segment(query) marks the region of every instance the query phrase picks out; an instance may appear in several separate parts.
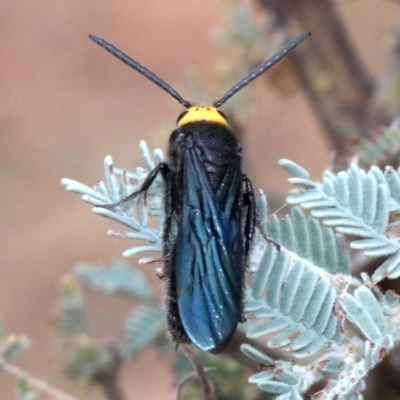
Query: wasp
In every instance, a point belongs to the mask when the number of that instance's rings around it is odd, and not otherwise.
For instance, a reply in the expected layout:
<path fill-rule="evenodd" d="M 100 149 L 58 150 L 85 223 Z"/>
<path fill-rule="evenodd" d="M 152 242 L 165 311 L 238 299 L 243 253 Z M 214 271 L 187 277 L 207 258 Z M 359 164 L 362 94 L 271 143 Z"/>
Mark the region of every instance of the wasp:
<path fill-rule="evenodd" d="M 166 303 L 168 328 L 173 341 L 177 343 L 192 343 L 200 349 L 216 354 L 222 351 L 232 338 L 238 323 L 243 321 L 243 296 L 244 278 L 252 240 L 255 232 L 257 219 L 255 197 L 251 182 L 242 171 L 242 146 L 231 130 L 226 115 L 219 109 L 228 99 L 279 61 L 311 34 L 305 32 L 287 43 L 283 48 L 234 85 L 218 100 L 211 105 L 194 105 L 186 100 L 172 87 L 148 69 L 105 40 L 90 34 L 90 39 L 170 94 L 186 109 L 177 119 L 177 127 L 170 136 L 166 162 L 161 162 L 150 172 L 140 189 L 128 196 L 125 200 L 129 200 L 147 191 L 160 173 L 165 182 L 165 192 L 164 196 L 165 218 L 163 236 L 163 255 L 164 261 L 163 276 L 166 281 Z"/>

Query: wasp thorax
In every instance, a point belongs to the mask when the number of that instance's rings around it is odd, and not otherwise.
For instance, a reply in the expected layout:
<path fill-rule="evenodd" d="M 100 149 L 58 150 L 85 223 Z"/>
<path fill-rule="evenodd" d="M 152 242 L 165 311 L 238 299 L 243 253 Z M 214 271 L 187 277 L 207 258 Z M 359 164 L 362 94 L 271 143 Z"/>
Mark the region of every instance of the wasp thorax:
<path fill-rule="evenodd" d="M 216 108 L 212 106 L 193 106 L 179 116 L 177 122 L 177 126 L 181 127 L 187 124 L 197 122 L 208 122 L 221 124 L 227 126 L 228 124 L 226 116 L 220 111 Z"/>

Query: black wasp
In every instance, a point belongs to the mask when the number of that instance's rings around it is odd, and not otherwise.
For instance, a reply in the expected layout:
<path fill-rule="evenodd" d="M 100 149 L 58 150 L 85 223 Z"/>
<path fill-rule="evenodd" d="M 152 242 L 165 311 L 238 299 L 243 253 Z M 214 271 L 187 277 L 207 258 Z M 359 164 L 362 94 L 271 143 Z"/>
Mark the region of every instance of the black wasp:
<path fill-rule="evenodd" d="M 225 348 L 235 331 L 238 322 L 242 320 L 244 275 L 256 223 L 255 198 L 250 180 L 242 172 L 242 148 L 229 127 L 227 117 L 218 109 L 234 94 L 274 65 L 311 34 L 305 32 L 289 42 L 277 53 L 252 71 L 210 106 L 194 105 L 183 99 L 177 91 L 149 70 L 105 40 L 93 35 L 88 37 L 167 92 L 187 109 L 177 118 L 177 127 L 169 137 L 168 162 L 159 164 L 150 173 L 140 189 L 126 199 L 131 199 L 148 189 L 160 172 L 165 182 L 165 222 L 163 240 L 163 252 L 165 263 L 163 275 L 167 282 L 167 318 L 170 334 L 176 343 L 193 343 L 202 350 L 217 353 Z"/>

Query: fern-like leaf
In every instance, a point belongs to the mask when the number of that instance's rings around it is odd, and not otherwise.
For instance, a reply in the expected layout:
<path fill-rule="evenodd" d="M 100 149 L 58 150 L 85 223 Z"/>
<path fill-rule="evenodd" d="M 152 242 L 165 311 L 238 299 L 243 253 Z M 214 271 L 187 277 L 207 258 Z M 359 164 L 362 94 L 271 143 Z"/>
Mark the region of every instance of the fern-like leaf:
<path fill-rule="evenodd" d="M 276 334 L 268 342 L 269 347 L 279 347 L 292 352 L 296 357 L 303 358 L 314 354 L 334 340 L 340 340 L 339 322 L 333 311 L 336 294 L 330 282 L 329 276 L 316 267 L 283 248 L 278 250 L 272 245 L 268 245 L 254 278 L 254 285 L 251 291 L 247 291 L 247 299 L 244 310 L 254 318 L 269 318 L 269 321 L 255 326 L 248 333 L 249 338 L 257 338 L 265 335 Z"/>
<path fill-rule="evenodd" d="M 76 268 L 76 274 L 80 279 L 90 286 L 101 290 L 107 294 L 118 294 L 127 295 L 135 299 L 142 300 L 150 299 L 154 297 L 154 293 L 144 274 L 140 270 L 131 268 L 125 263 L 120 262 L 107 268 L 95 268 L 84 264 L 80 265 Z"/>
<path fill-rule="evenodd" d="M 1 344 L 0 351 L 0 359 L 3 361 L 8 363 L 13 361 L 21 355 L 26 349 L 30 347 L 30 341 L 27 337 L 23 335 L 19 336 L 13 335 L 7 335 Z M 0 371 L 2 369 L 0 363 Z"/>
<path fill-rule="evenodd" d="M 398 160 L 400 152 L 400 136 L 399 119 L 396 119 L 391 126 L 382 129 L 378 129 L 372 138 L 364 139 L 355 146 L 355 151 L 359 157 L 359 161 L 362 166 L 368 168 L 372 165 L 378 165 L 383 168 L 386 165 L 394 163 L 398 165 Z"/>
<path fill-rule="evenodd" d="M 279 400 L 302 399 L 302 395 L 313 382 L 315 378 L 307 372 L 307 366 L 297 366 L 290 362 L 282 361 L 274 361 L 249 345 L 245 344 L 241 346 L 241 351 L 256 362 L 260 363 L 263 370 L 249 378 L 249 382 L 257 385 L 263 391 L 277 395 Z"/>
<path fill-rule="evenodd" d="M 106 157 L 104 163 L 105 178 L 94 189 L 75 181 L 68 179 L 62 179 L 62 184 L 70 191 L 81 195 L 84 200 L 94 206 L 93 211 L 97 214 L 115 221 L 129 228 L 130 232 L 108 231 L 113 236 L 141 240 L 149 243 L 139 247 L 135 246 L 125 251 L 124 255 L 129 256 L 139 253 L 154 252 L 159 253 L 162 249 L 163 209 L 162 205 L 163 187 L 163 180 L 157 178 L 144 197 L 138 196 L 127 202 L 128 196 L 139 189 L 150 171 L 154 168 L 155 162 L 160 162 L 165 159 L 162 153 L 158 148 L 154 153 L 154 158 L 150 154 L 146 144 L 143 140 L 140 146 L 147 169 L 138 168 L 134 174 L 114 168 L 111 156 Z M 154 228 L 149 225 L 149 217 L 156 217 L 156 227 Z"/>
<path fill-rule="evenodd" d="M 258 200 L 257 207 L 264 233 L 270 238 L 295 254 L 301 258 L 305 259 L 331 273 L 350 273 L 350 266 L 349 257 L 343 246 L 343 236 L 337 233 L 331 228 L 322 226 L 317 219 L 312 216 L 307 217 L 303 210 L 299 207 L 293 207 L 291 211 L 291 215 L 279 220 L 275 218 L 271 221 L 267 220 L 268 211 L 266 198 L 263 193 Z"/>
<path fill-rule="evenodd" d="M 368 288 L 364 287 L 360 287 L 355 290 L 354 296 L 347 294 L 344 295 L 340 303 L 347 316 L 347 318 L 357 326 L 369 341 L 375 344 L 381 344 L 386 340 L 388 333 L 388 327 L 380 306 L 376 298 Z"/>
<path fill-rule="evenodd" d="M 371 167 L 367 173 L 355 165 L 336 175 L 329 171 L 324 172 L 322 183 L 312 181 L 305 169 L 290 161 L 284 160 L 280 163 L 292 176 L 288 181 L 298 187 L 291 191 L 288 202 L 293 205 L 290 215 L 280 220 L 276 218 L 269 220 L 266 197 L 262 195 L 257 204 L 260 225 L 264 235 L 257 234 L 254 241 L 250 267 L 251 275 L 245 294 L 245 312 L 249 320 L 248 336 L 255 338 L 266 337 L 268 346 L 282 349 L 291 353 L 296 361 L 276 361 L 249 346 L 242 346 L 243 352 L 264 367 L 261 372 L 249 379 L 261 389 L 277 395 L 277 399 L 301 399 L 308 387 L 322 379 L 329 379 L 328 383 L 319 394 L 319 398 L 361 399 L 360 391 L 365 387 L 364 379 L 368 373 L 399 340 L 400 324 L 398 320 L 400 313 L 400 299 L 391 292 L 381 294 L 375 284 L 385 277 L 394 278 L 400 276 L 400 245 L 393 233 L 396 226 L 388 223 L 400 210 L 400 172 L 388 167 L 382 172 L 378 167 Z M 94 206 L 97 213 L 115 220 L 129 227 L 129 232 L 112 232 L 114 236 L 146 242 L 128 249 L 123 255 L 131 255 L 144 252 L 160 252 L 162 245 L 162 206 L 163 184 L 159 180 L 150 189 L 145 203 L 141 195 L 131 202 L 125 201 L 128 195 L 138 189 L 148 173 L 140 168 L 133 174 L 113 169 L 110 156 L 105 161 L 106 172 L 105 181 L 93 189 L 69 180 L 62 180 L 69 190 L 82 194 Z M 124 269 L 113 268 L 109 270 L 92 271 L 81 269 L 81 278 L 109 293 L 125 293 L 148 303 L 135 310 L 126 322 L 127 345 L 123 355 L 128 358 L 159 338 L 164 331 L 164 318 L 162 309 L 153 302 L 151 291 L 143 288 L 134 272 Z M 349 256 L 343 244 L 343 234 L 348 236 L 350 248 L 361 251 L 368 257 L 387 257 L 371 277 L 364 273 L 361 280 L 351 277 Z M 148 170 L 153 169 L 154 163 L 145 145 L 141 144 L 142 151 Z M 347 327 L 344 321 L 351 323 L 356 329 L 351 337 L 342 329 Z M 262 240 L 265 235 L 271 239 L 270 244 Z M 154 229 L 149 220 L 156 220 Z M 308 365 L 301 365 L 308 356 Z"/>
<path fill-rule="evenodd" d="M 350 244 L 351 248 L 363 251 L 367 257 L 377 257 L 388 256 L 387 260 L 372 276 L 373 281 L 377 282 L 386 277 L 393 279 L 400 276 L 400 244 L 396 238 L 388 235 L 386 231 L 388 227 L 390 212 L 399 210 L 397 201 L 400 191 L 400 185 L 399 172 L 392 169 L 387 169 L 385 174 L 374 166 L 366 173 L 353 164 L 347 171 L 343 171 L 336 175 L 329 172 L 325 172 L 323 183 L 317 183 L 296 177 L 288 179 L 290 183 L 303 187 L 289 196 L 287 200 L 290 204 L 299 205 L 303 208 L 310 210 L 312 216 L 320 219 L 324 225 L 331 227 L 337 232 L 346 235 L 357 236 L 361 239 L 353 240 Z M 281 166 L 290 172 L 298 166 L 287 160 L 280 160 Z"/>
<path fill-rule="evenodd" d="M 148 345 L 154 342 L 159 335 L 165 333 L 164 312 L 160 306 L 156 305 L 151 306 L 149 305 L 144 305 L 133 311 L 126 321 L 126 326 L 127 344 L 124 353 L 127 358 L 131 357 Z"/>
<path fill-rule="evenodd" d="M 40 395 L 41 394 L 39 389 L 33 385 L 31 383 L 29 379 L 24 377 L 20 377 L 17 381 L 16 388 L 16 400 L 36 400 Z"/>

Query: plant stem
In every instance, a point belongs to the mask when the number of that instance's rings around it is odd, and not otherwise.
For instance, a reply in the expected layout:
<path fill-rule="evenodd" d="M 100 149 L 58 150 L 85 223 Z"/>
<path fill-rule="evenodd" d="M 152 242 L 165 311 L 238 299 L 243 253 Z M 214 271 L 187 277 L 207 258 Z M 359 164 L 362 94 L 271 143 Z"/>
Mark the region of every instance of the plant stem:
<path fill-rule="evenodd" d="M 204 400 L 214 400 L 214 393 L 213 386 L 207 376 L 203 367 L 194 354 L 187 345 L 180 345 L 180 349 L 185 355 L 191 363 L 196 373 L 198 379 L 203 390 Z"/>
<path fill-rule="evenodd" d="M 290 56 L 294 64 L 294 69 L 308 95 L 314 110 L 321 123 L 328 138 L 335 152 L 338 157 L 351 155 L 353 142 L 358 139 L 369 135 L 364 123 L 365 110 L 371 96 L 373 88 L 372 80 L 358 56 L 348 36 L 344 25 L 331 0 L 258 0 L 262 7 L 273 15 L 277 29 L 283 29 L 288 31 L 288 36 L 294 36 L 301 31 L 310 31 L 314 34 Z"/>

